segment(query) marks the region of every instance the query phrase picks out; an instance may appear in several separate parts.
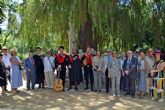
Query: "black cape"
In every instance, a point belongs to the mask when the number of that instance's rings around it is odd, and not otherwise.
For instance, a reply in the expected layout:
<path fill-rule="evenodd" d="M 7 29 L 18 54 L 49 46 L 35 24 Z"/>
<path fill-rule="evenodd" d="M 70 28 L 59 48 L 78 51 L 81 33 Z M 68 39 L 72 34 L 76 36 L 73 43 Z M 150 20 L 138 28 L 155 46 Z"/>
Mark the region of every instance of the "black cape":
<path fill-rule="evenodd" d="M 33 56 L 36 68 L 36 84 L 43 83 L 44 83 L 45 78 L 44 73 L 44 65 L 41 57 L 43 57 L 36 54 Z"/>
<path fill-rule="evenodd" d="M 78 84 L 83 81 L 82 69 L 81 65 L 81 61 L 78 55 L 74 55 L 72 56 L 71 54 L 70 58 L 71 62 L 70 60 L 72 68 L 70 69 L 69 70 L 69 77 L 71 85 L 72 84 L 76 84 L 74 83 Z"/>

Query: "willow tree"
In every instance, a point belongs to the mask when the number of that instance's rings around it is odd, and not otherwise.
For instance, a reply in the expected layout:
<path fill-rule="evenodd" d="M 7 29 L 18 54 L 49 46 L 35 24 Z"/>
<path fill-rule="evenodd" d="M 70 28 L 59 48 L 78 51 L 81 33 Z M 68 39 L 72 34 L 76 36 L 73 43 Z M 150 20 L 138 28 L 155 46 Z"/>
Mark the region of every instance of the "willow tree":
<path fill-rule="evenodd" d="M 96 49 L 100 47 L 100 49 L 109 47 L 116 50 L 125 50 L 138 46 L 144 47 L 144 45 L 153 46 L 157 46 L 158 43 L 160 48 L 165 46 L 165 32 L 164 28 L 165 24 L 165 1 L 161 0 L 24 0 L 22 4 L 17 8 L 17 12 L 21 18 L 21 22 L 18 27 L 18 36 L 22 46 L 28 48 L 34 48 L 37 46 L 41 46 L 44 48 L 56 47 L 59 45 L 65 45 L 67 48 L 69 43 L 70 49 L 75 48 L 82 48 L 84 51 L 88 45 L 89 46 Z"/>

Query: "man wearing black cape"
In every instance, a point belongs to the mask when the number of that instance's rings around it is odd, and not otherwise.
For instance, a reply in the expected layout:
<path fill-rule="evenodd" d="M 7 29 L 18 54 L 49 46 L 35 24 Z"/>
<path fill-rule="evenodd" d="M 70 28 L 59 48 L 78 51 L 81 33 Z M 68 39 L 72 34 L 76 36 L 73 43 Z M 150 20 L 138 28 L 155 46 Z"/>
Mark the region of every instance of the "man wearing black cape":
<path fill-rule="evenodd" d="M 39 88 L 42 88 L 40 87 L 45 88 L 44 85 L 45 76 L 44 75 L 44 68 L 43 59 L 43 55 L 41 55 L 41 49 L 42 48 L 38 47 L 36 49 L 36 54 L 33 56 L 36 68 L 36 84 L 39 84 Z"/>

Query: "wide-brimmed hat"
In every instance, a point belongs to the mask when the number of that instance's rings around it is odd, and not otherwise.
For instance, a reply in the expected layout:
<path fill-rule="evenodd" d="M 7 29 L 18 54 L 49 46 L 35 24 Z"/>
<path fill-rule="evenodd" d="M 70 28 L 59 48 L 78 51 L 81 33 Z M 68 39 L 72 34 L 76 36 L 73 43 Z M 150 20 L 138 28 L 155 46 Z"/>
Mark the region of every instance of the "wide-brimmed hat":
<path fill-rule="evenodd" d="M 17 50 L 13 48 L 9 51 L 12 53 L 12 52 L 16 52 Z"/>
<path fill-rule="evenodd" d="M 151 52 L 155 51 L 152 49 L 154 48 L 150 48 L 146 51 Z"/>

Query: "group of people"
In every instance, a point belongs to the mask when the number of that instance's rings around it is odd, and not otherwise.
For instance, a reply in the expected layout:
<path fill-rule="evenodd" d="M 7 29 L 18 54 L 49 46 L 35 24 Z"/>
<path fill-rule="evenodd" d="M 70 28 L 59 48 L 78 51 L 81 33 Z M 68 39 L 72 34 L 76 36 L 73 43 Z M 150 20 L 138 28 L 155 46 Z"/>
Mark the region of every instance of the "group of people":
<path fill-rule="evenodd" d="M 59 46 L 59 51 L 54 57 L 49 49 L 45 55 L 41 55 L 41 48 L 37 46 L 35 54 L 30 51 L 28 54 L 28 58 L 22 62 L 17 55 L 17 51 L 13 49 L 9 54 L 6 46 L 4 46 L 0 55 L 0 85 L 2 88 L 2 94 L 6 91 L 7 79 L 11 84 L 11 89 L 14 94 L 21 91 L 17 90 L 22 84 L 22 76 L 21 72 L 23 69 L 21 65 L 26 69 L 27 90 L 34 89 L 36 84 L 39 84 L 38 88 L 45 88 L 45 86 L 48 88 L 54 88 L 54 82 L 55 78 L 59 75 L 62 82 L 63 87 L 65 92 L 65 82 L 67 70 L 69 71 L 69 83 L 68 92 L 74 86 L 74 90 L 78 91 L 79 89 L 78 85 L 85 80 L 85 86 L 84 90 L 88 90 L 90 85 L 90 90 L 94 92 L 101 92 L 103 87 L 102 88 L 103 79 L 105 79 L 105 85 L 106 93 L 110 93 L 114 96 L 121 96 L 121 91 L 124 92 L 124 95 L 130 95 L 135 98 L 136 89 L 136 85 L 139 87 L 137 88 L 139 97 L 142 98 L 147 94 L 151 95 L 151 100 L 158 99 L 159 102 L 163 102 L 165 81 L 164 79 L 165 65 L 165 61 L 163 55 L 159 49 L 154 50 L 150 47 L 147 51 L 141 50 L 134 52 L 130 50 L 125 53 L 118 54 L 116 51 L 111 51 L 109 48 L 104 55 L 100 49 L 95 52 L 92 48 L 87 48 L 86 54 L 81 50 L 73 49 L 69 56 L 64 51 L 64 46 Z"/>

